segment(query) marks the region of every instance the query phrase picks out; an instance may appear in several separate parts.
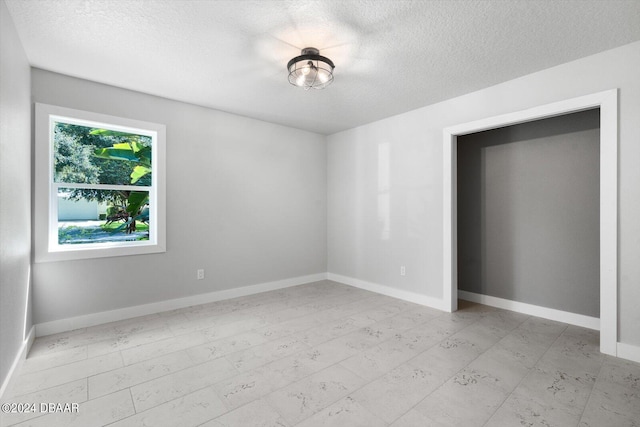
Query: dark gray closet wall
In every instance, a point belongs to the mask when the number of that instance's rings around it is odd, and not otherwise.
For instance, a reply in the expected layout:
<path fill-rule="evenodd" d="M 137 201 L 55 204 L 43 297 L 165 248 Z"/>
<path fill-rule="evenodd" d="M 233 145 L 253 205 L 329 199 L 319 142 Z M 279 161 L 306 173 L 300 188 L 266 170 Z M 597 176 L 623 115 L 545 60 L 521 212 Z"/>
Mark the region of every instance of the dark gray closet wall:
<path fill-rule="evenodd" d="M 591 316 L 599 317 L 599 110 L 582 112 L 458 137 L 458 289 L 472 292 Z"/>

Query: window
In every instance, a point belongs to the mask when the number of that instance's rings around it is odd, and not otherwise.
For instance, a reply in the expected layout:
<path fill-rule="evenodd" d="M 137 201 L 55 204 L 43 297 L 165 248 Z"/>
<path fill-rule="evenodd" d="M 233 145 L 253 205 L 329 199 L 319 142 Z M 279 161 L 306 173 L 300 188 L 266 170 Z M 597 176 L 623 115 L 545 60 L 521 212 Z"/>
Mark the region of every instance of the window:
<path fill-rule="evenodd" d="M 36 104 L 35 243 L 35 262 L 153 253 L 165 251 L 164 152 L 165 126 L 157 124 L 109 116 L 43 104 Z"/>

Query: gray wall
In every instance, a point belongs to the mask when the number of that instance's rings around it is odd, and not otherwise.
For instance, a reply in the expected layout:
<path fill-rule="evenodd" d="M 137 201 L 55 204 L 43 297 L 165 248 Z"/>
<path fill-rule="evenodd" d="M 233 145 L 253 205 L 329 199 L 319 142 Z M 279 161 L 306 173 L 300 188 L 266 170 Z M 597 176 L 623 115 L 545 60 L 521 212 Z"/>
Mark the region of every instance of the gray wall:
<path fill-rule="evenodd" d="M 34 322 L 38 323 L 165 300 L 324 272 L 326 268 L 326 147 L 324 136 L 299 130 L 45 71 L 32 69 L 32 90 L 34 101 L 66 107 L 166 124 L 167 135 L 167 253 L 158 254 L 34 264 Z M 206 280 L 195 280 L 198 267 L 206 270 Z"/>
<path fill-rule="evenodd" d="M 27 330 L 31 328 L 31 319 L 28 298 L 30 256 L 31 252 L 31 182 L 30 178 L 31 160 L 31 150 L 30 69 L 24 52 L 5 3 L 0 0 L 0 384 L 4 383 L 9 370 L 19 351 L 25 337 L 25 310 L 27 310 Z"/>
<path fill-rule="evenodd" d="M 458 283 L 461 290 L 592 316 L 599 316 L 599 109 L 458 137 Z"/>
<path fill-rule="evenodd" d="M 640 78 L 640 41 L 531 74 L 478 91 L 349 130 L 328 136 L 328 272 L 389 287 L 394 291 L 412 292 L 421 298 L 442 301 L 443 289 L 443 186 L 444 182 L 443 141 L 443 128 L 519 111 L 606 90 L 617 89 L 619 94 L 619 157 L 618 166 L 619 192 L 618 255 L 619 301 L 618 306 L 619 342 L 640 347 L 640 311 L 637 306 L 640 296 L 640 169 Z M 406 266 L 406 276 L 399 275 L 401 265 Z"/>

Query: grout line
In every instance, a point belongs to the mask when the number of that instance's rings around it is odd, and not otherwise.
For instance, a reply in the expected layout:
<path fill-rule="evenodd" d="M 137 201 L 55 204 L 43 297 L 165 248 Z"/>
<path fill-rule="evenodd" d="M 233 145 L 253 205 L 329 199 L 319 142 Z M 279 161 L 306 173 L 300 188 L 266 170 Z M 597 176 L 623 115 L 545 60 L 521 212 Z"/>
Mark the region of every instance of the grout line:
<path fill-rule="evenodd" d="M 387 371 L 381 375 L 363 385 L 363 386 L 354 391 L 350 393 L 350 395 L 356 392 L 365 387 L 369 384 L 374 382 L 378 380 L 392 371 L 405 364 L 409 363 L 413 360 L 421 356 L 443 342 L 450 339 L 459 333 L 472 326 L 476 324 L 478 319 L 476 319 L 460 329 L 436 342 L 432 345 L 426 349 L 420 352 L 409 359 L 403 362 L 399 365 Z M 429 396 L 437 390 L 451 378 L 454 376 L 452 376 L 443 381 L 440 385 L 429 393 L 422 399 L 389 424 L 392 424 L 397 421 L 400 417 L 404 416 L 407 412 L 411 410 Z M 442 316 L 436 316 L 432 321 Z M 344 366 L 348 370 L 353 373 L 348 367 Z M 376 418 L 380 418 L 377 415 L 373 414 Z M 364 407 L 369 412 L 368 408 Z M 381 420 L 385 423 L 387 421 Z M 480 356 L 477 356 L 474 360 Z M 465 368 L 461 368 L 460 371 L 463 369 Z M 469 364 L 472 362 L 471 360 Z M 465 367 L 469 365 L 467 364 Z"/>
<path fill-rule="evenodd" d="M 182 334 L 175 334 L 175 332 L 170 329 L 170 324 L 164 321 L 162 325 L 156 328 L 149 329 L 146 331 L 153 331 L 164 328 L 168 330 L 174 336 L 170 337 L 162 338 L 162 339 L 129 347 L 121 348 L 115 351 L 127 350 L 144 345 L 156 343 L 163 340 L 168 340 L 172 338 L 175 338 L 206 329 L 217 326 L 228 325 L 237 321 L 231 321 L 233 322 L 224 323 L 220 325 L 208 325 L 201 328 L 197 328 L 193 330 L 186 331 Z M 118 335 L 102 340 L 87 344 L 83 344 L 67 348 L 52 352 L 49 354 L 53 354 L 61 352 L 74 349 L 80 347 L 87 347 L 87 357 L 80 360 L 85 360 L 89 358 L 97 357 L 102 355 L 111 353 L 113 352 L 108 352 L 100 355 L 94 356 L 89 357 L 88 353 L 88 346 L 92 344 L 112 341 L 117 338 Z M 250 310 L 258 306 L 254 306 L 234 312 L 233 311 L 212 316 L 206 316 L 202 318 L 203 319 L 211 317 L 215 318 L 224 316 L 231 313 L 237 314 L 241 314 L 240 311 Z M 279 310 L 276 312 L 286 310 L 304 305 L 313 304 L 313 302 L 311 301 L 292 306 L 293 307 L 286 307 L 281 310 Z M 59 365 L 50 368 L 46 368 L 32 372 L 37 372 L 58 367 L 77 362 L 77 361 Z M 359 300 L 354 300 L 356 301 L 347 302 L 343 304 L 337 304 L 336 306 L 346 305 L 352 302 L 356 302 Z M 188 319 L 186 316 L 185 319 L 190 322 L 196 321 L 201 319 Z M 271 325 L 276 325 L 293 319 L 294 318 L 273 324 Z M 220 339 L 230 338 L 231 336 L 227 337 L 221 337 Z M 375 295 L 370 297 L 364 299 L 373 298 L 376 296 Z M 246 332 L 256 329 L 254 328 L 248 330 L 244 332 Z M 37 357 L 49 356 L 45 354 Z M 157 319 L 161 318 L 159 313 Z M 384 304 L 384 302 L 380 302 L 380 305 Z M 312 313 L 308 315 L 316 314 L 317 313 Z M 307 316 L 305 315 L 301 315 L 300 317 Z M 120 335 L 127 335 L 125 334 L 119 334 Z M 268 324 L 263 326 L 269 326 Z M 142 317 L 147 317 L 145 316 L 139 316 Z"/>
<path fill-rule="evenodd" d="M 40 388 L 34 391 L 18 395 L 14 395 L 10 396 L 10 399 L 20 398 L 37 393 L 44 391 L 67 384 L 89 378 L 98 374 L 103 373 L 110 372 L 120 368 L 120 367 L 111 369 L 95 374 L 93 374 L 78 378 L 68 381 L 57 384 L 44 388 Z M 77 363 L 84 362 L 89 359 L 84 360 L 72 363 Z M 101 355 L 94 358 L 103 357 L 107 355 Z M 50 369 L 58 369 L 57 367 Z M 62 365 L 67 366 L 72 364 Z M 44 372 L 43 370 L 38 372 Z"/>
<path fill-rule="evenodd" d="M 127 390 L 128 390 L 131 403 L 132 407 L 134 411 L 134 413 L 132 416 L 137 414 L 138 413 L 137 409 L 133 400 L 132 392 L 131 391 L 131 387 L 128 387 Z"/>
<path fill-rule="evenodd" d="M 59 365 L 55 365 L 44 368 L 33 370 L 35 371 L 29 371 L 25 372 L 21 371 L 20 375 L 26 375 L 44 371 L 51 369 L 56 369 L 70 364 L 75 363 L 81 362 L 89 359 L 88 354 L 88 347 L 86 353 L 84 357 L 78 360 L 62 363 Z M 87 345 L 78 346 L 52 353 L 52 354 L 61 353 L 64 351 L 67 351 L 83 347 L 87 347 Z M 43 355 L 39 357 L 46 357 Z"/>
<path fill-rule="evenodd" d="M 249 347 L 249 348 L 230 353 L 219 357 L 195 364 L 182 369 L 177 370 L 155 378 L 132 385 L 132 386 L 128 387 L 129 389 L 134 386 L 136 386 L 150 382 L 188 369 L 208 363 L 221 358 L 225 358 L 229 355 L 240 352 L 245 351 L 251 348 L 266 344 L 271 343 L 279 339 L 283 339 L 297 334 L 303 332 L 304 331 L 298 331 L 294 333 L 283 336 L 270 341 L 253 346 Z M 232 366 L 239 372 L 239 375 L 247 373 L 258 369 L 263 367 L 268 364 L 272 363 L 277 362 L 277 359 L 272 361 L 267 362 L 254 368 L 247 371 L 243 371 L 241 372 L 227 359 Z M 233 376 L 228 378 L 221 380 L 213 384 L 191 391 L 186 394 L 190 394 L 208 387 L 212 387 L 213 385 L 217 384 L 222 381 L 226 381 L 234 377 Z M 374 308 L 367 308 L 357 312 L 355 314 L 371 310 L 385 304 L 385 302 L 381 302 L 381 303 L 374 306 Z M 293 355 L 301 353 L 308 350 L 313 347 L 308 346 L 308 348 L 299 351 L 286 356 L 285 357 L 293 356 Z M 389 316 L 385 317 L 380 320 L 385 320 L 391 317 L 396 316 L 403 313 L 399 312 Z M 163 404 L 168 402 L 162 402 L 146 409 L 145 411 L 149 410 Z M 233 338 L 233 335 L 228 337 L 222 338 L 218 340 L 214 340 L 209 342 L 213 342 Z M 353 314 L 343 316 L 335 320 L 344 319 L 354 315 L 354 312 Z M 121 368 L 116 368 L 112 370 L 103 372 L 106 373 L 111 372 L 118 369 L 122 369 L 124 367 L 119 367 Z M 171 354 L 176 353 L 172 352 L 162 355 L 157 357 L 162 357 L 167 355 L 167 354 Z M 311 327 L 305 330 L 316 328 L 318 325 Z M 104 396 L 100 396 L 88 400 L 93 400 Z M 143 363 L 147 361 L 153 359 L 150 359 L 143 361 L 137 363 Z M 244 331 L 240 334 L 252 331 L 253 330 L 248 331 Z M 133 366 L 134 364 L 123 366 L 125 367 L 129 366 Z M 111 392 L 113 393 L 122 390 L 122 389 Z M 311 316 L 317 314 L 315 313 L 308 315 Z M 176 352 L 182 351 L 184 351 L 187 349 L 183 349 Z M 312 372 L 309 376 L 314 374 Z M 351 331 L 350 333 L 355 332 L 355 331 Z M 174 398 L 169 401 L 175 400 Z M 356 330 L 357 331 L 362 328 L 360 328 Z M 198 344 L 197 346 L 204 344 Z M 302 343 L 306 345 L 308 344 Z"/>
<path fill-rule="evenodd" d="M 501 404 L 491 415 L 483 425 L 483 427 L 486 426 L 495 415 L 504 405 L 513 394 L 521 385 L 531 374 L 535 369 L 538 364 L 550 350 L 553 346 L 563 335 L 567 328 L 568 324 L 564 324 L 564 328 L 547 348 L 536 360 L 534 364 L 528 369 L 527 374 L 523 376 L 523 377 L 513 389 L 506 397 Z M 535 316 L 529 316 L 533 318 L 538 318 Z M 561 323 L 562 322 L 553 321 L 557 323 Z"/>
<path fill-rule="evenodd" d="M 444 386 L 447 382 L 465 369 L 482 355 L 492 348 L 498 343 L 521 325 L 525 320 L 509 331 L 506 336 L 501 338 L 484 351 L 479 354 L 452 375 L 441 382 L 439 386 L 435 388 L 406 411 L 390 423 L 391 425 L 421 403 Z M 479 320 L 480 320 L 487 315 L 481 316 L 473 321 L 453 334 L 445 338 L 434 345 L 424 352 L 404 363 L 406 363 L 416 358 L 437 345 L 438 345 L 471 327 L 477 325 Z"/>
<path fill-rule="evenodd" d="M 92 357 L 88 357 L 88 347 L 90 344 L 73 347 L 64 350 L 69 350 L 79 347 L 87 347 L 87 354 L 84 359 L 53 367 L 31 372 L 29 374 L 45 371 L 49 369 L 55 369 L 75 363 L 83 362 L 100 357 L 107 357 L 112 353 L 117 351 L 120 355 L 120 361 L 122 366 L 106 371 L 97 373 L 84 377 L 86 384 L 86 399 L 83 403 L 98 399 L 123 390 L 127 388 L 134 410 L 134 415 L 151 410 L 174 400 L 181 399 L 190 394 L 195 393 L 206 388 L 211 388 L 221 401 L 227 410 L 213 419 L 217 418 L 235 410 L 243 407 L 255 401 L 262 400 L 284 419 L 289 421 L 273 407 L 265 398 L 271 394 L 306 380 L 310 377 L 337 365 L 352 372 L 356 377 L 361 378 L 357 373 L 353 372 L 348 367 L 341 365 L 344 361 L 367 352 L 374 348 L 390 341 L 394 339 L 395 333 L 383 340 L 370 345 L 368 344 L 357 352 L 340 358 L 329 365 L 323 367 L 306 375 L 289 382 L 283 386 L 269 391 L 257 398 L 235 408 L 230 409 L 219 393 L 216 389 L 216 385 L 230 380 L 242 375 L 246 375 L 262 369 L 267 366 L 285 358 L 294 357 L 324 344 L 358 332 L 368 328 L 376 328 L 376 325 L 382 325 L 389 320 L 406 314 L 418 310 L 421 306 L 410 303 L 405 309 L 401 309 L 391 314 L 385 313 L 384 317 L 374 320 L 371 324 L 363 326 L 335 336 L 330 332 L 328 336 L 322 336 L 322 340 L 316 343 L 312 346 L 302 341 L 299 342 L 308 348 L 296 351 L 283 357 L 273 359 L 245 371 L 240 371 L 230 359 L 229 361 L 229 356 L 239 353 L 245 352 L 255 348 L 299 335 L 311 330 L 321 328 L 329 324 L 338 323 L 368 311 L 375 311 L 380 309 L 386 305 L 394 304 L 395 299 L 391 297 L 385 297 L 377 299 L 378 295 L 371 293 L 358 292 L 357 294 L 352 294 L 348 291 L 343 291 L 341 286 L 331 286 L 328 290 L 333 290 L 337 290 L 336 295 L 329 296 L 327 300 L 333 304 L 329 307 L 315 311 L 272 323 L 268 322 L 264 325 L 249 327 L 233 334 L 229 336 L 208 340 L 202 343 L 172 351 L 127 365 L 125 365 L 123 351 L 147 345 L 151 345 L 185 336 L 202 330 L 235 323 L 243 320 L 236 320 L 216 325 L 211 325 L 181 333 L 177 333 L 170 329 L 171 323 L 171 318 L 163 321 L 161 327 L 149 329 L 148 331 L 154 331 L 158 329 L 166 328 L 173 336 L 150 342 L 136 345 L 131 347 L 121 348 L 114 351 Z M 185 370 L 194 368 L 216 360 L 221 358 L 225 359 L 233 368 L 236 373 L 229 377 L 218 381 L 212 384 L 192 390 L 174 399 L 159 403 L 142 411 L 138 411 L 133 400 L 131 388 L 143 384 L 163 378 Z M 138 365 L 152 361 L 157 358 L 169 356 L 167 355 L 183 352 L 187 354 L 187 359 L 191 362 L 188 366 L 142 382 L 131 385 L 122 389 L 116 390 L 93 399 L 89 399 L 89 378 L 122 369 L 132 367 L 133 370 Z M 350 314 L 345 314 L 338 309 L 337 314 L 339 317 L 334 318 L 324 323 L 321 322 L 312 326 L 272 339 L 267 338 L 266 342 L 261 343 L 244 348 L 240 350 L 222 354 L 218 357 L 200 362 L 195 363 L 193 358 L 188 350 L 194 348 L 212 343 L 220 342 L 233 339 L 244 334 L 257 332 L 261 329 L 275 327 L 290 322 L 294 323 L 299 322 L 303 319 L 312 319 L 316 317 L 322 317 L 322 313 L 330 310 L 334 310 L 338 307 L 346 307 L 350 304 L 356 304 L 356 308 L 354 311 L 348 310 L 345 311 Z M 314 304 L 318 304 L 312 300 L 321 298 L 321 292 L 311 291 L 293 295 L 289 295 L 281 290 L 275 290 L 273 296 L 261 302 L 259 298 L 251 302 L 254 305 L 234 311 L 233 310 L 211 316 L 198 317 L 191 319 L 182 312 L 179 313 L 186 319 L 185 326 L 192 322 L 199 322 L 206 323 L 206 319 L 212 320 L 217 319 L 221 319 L 227 315 L 243 317 L 243 315 L 259 318 L 270 314 L 269 309 L 269 304 L 277 304 L 282 298 L 289 298 L 297 303 L 290 306 L 286 306 L 281 309 L 274 312 L 277 313 L 304 307 L 309 305 L 312 310 Z M 366 378 L 362 378 L 364 382 L 361 386 L 351 391 L 347 394 L 331 402 L 304 419 L 307 419 L 324 410 L 328 407 L 345 398 L 353 394 L 387 374 L 400 366 L 409 363 L 440 344 L 473 326 L 477 324 L 492 313 L 496 312 L 498 313 L 504 311 L 497 309 L 490 312 L 480 312 L 477 318 L 468 321 L 469 323 L 441 339 L 390 369 L 370 380 Z M 529 316 L 512 328 L 506 332 L 506 334 L 495 342 L 488 348 L 483 351 L 454 374 L 445 379 L 442 383 L 407 411 L 403 412 L 401 417 L 421 403 L 459 373 L 465 369 L 476 360 L 523 325 L 528 320 L 534 316 Z M 528 378 L 532 371 L 553 346 L 566 332 L 567 325 L 539 357 L 510 393 L 508 393 L 502 403 L 487 420 L 490 420 L 509 398 L 520 386 L 525 379 Z M 414 324 L 407 328 L 393 332 L 396 332 L 403 334 L 426 326 L 437 319 L 443 318 L 447 314 L 443 312 L 438 315 L 431 317 L 423 322 Z M 76 379 L 71 381 L 33 392 L 36 393 L 73 382 L 80 380 Z M 246 297 L 238 297 L 236 303 L 240 302 L 247 298 L 253 297 L 251 295 Z M 363 308 L 359 304 L 365 305 L 367 300 L 374 305 Z M 359 299 L 344 298 L 350 295 L 359 295 Z M 599 375 L 603 365 L 604 358 L 600 365 L 596 379 Z M 595 385 L 595 381 L 587 400 L 587 404 L 591 397 L 591 393 Z M 369 409 L 361 405 L 360 406 L 369 413 Z M 465 322 L 468 320 L 461 316 L 461 321 Z M 96 342 L 108 342 L 109 339 Z M 343 303 L 341 297 L 348 301 Z M 370 414 L 379 419 L 378 415 Z M 586 403 L 583 409 L 583 414 L 586 407 Z M 325 302 L 320 306 L 326 306 Z M 323 286 L 321 289 L 327 290 Z M 163 317 L 158 314 L 159 318 Z M 268 293 L 261 293 L 264 295 Z"/>
<path fill-rule="evenodd" d="M 91 377 L 111 372 L 141 363 L 147 362 L 156 358 L 164 356 L 182 351 L 186 351 L 186 349 L 177 350 L 176 352 L 172 352 L 168 353 L 149 359 L 144 360 L 136 363 L 136 364 L 125 365 L 122 354 L 122 350 L 126 350 L 130 348 L 123 349 L 117 350 L 120 354 L 122 366 L 106 371 L 101 372 L 86 376 L 87 380 Z M 246 349 L 240 350 L 236 352 L 229 353 L 219 357 L 225 357 L 232 354 L 247 350 L 250 348 L 270 343 L 271 342 L 298 334 L 308 330 L 316 328 L 321 325 L 315 325 L 306 329 L 282 336 L 264 343 L 259 344 L 255 346 L 251 346 Z M 332 321 L 337 321 L 348 318 L 355 315 L 368 311 L 374 310 L 388 303 L 390 301 L 382 301 L 378 304 L 376 304 L 372 307 L 368 307 L 350 314 L 342 316 Z M 129 387 L 135 386 L 149 382 L 166 376 L 207 363 L 218 358 L 216 358 L 199 363 L 196 363 L 179 370 L 168 373 L 165 375 L 135 384 Z M 375 321 L 372 325 L 379 322 L 395 317 L 404 313 L 400 311 Z M 80 361 L 72 362 L 66 365 L 74 363 L 82 362 L 88 360 L 106 356 L 114 352 L 107 353 L 87 358 Z M 348 334 L 356 332 L 363 328 L 359 328 L 346 334 L 340 335 L 316 344 L 316 346 Z M 372 295 L 369 297 L 367 297 L 361 300 L 356 300 L 348 302 L 344 304 L 339 304 L 339 306 L 375 298 L 377 295 Z M 244 371 L 240 372 L 240 374 L 252 371 L 273 362 L 278 360 L 274 360 L 255 367 L 248 371 Z M 206 341 L 208 342 L 212 342 L 224 340 L 231 338 L 236 335 L 232 335 L 232 336 L 221 338 L 218 340 Z M 311 346 L 308 347 L 308 348 L 284 357 L 286 357 L 300 353 L 308 350 Z M 41 390 L 45 390 L 78 380 L 74 380 L 66 383 L 55 385 L 46 389 Z M 308 316 L 314 316 L 323 311 L 329 310 L 333 308 L 332 308 L 320 311 L 320 312 L 307 315 Z M 255 331 L 255 328 L 250 330 L 244 331 L 237 335 L 248 332 Z M 87 401 L 96 399 L 104 396 L 103 394 L 102 396 L 98 396 L 92 399 L 87 399 Z M 67 366 L 65 365 L 61 365 L 54 368 L 49 369 L 56 369 L 62 366 Z M 199 344 L 190 348 L 196 347 L 204 344 Z M 87 387 L 87 397 L 89 396 L 88 389 L 88 384 Z M 153 344 L 151 343 L 146 343 L 140 345 Z M 440 316 L 436 316 L 435 318 L 429 319 L 432 320 Z M 170 338 L 165 338 L 159 341 L 166 339 L 172 339 Z M 24 395 L 33 394 L 31 393 L 27 393 Z M 289 319 L 285 321 L 293 320 L 294 319 Z M 385 341 L 381 341 L 380 343 L 376 344 L 377 345 Z M 138 346 L 133 346 L 132 349 Z M 229 362 L 235 367 L 233 363 Z M 153 342 L 159 342 L 158 340 Z M 392 337 L 388 338 L 391 339 Z"/>
<path fill-rule="evenodd" d="M 601 361 L 597 374 L 595 375 L 595 379 L 593 385 L 589 391 L 589 394 L 585 402 L 585 404 L 581 412 L 580 417 L 578 420 L 578 424 L 579 426 L 581 422 L 584 417 L 584 414 L 591 400 L 594 389 L 595 389 L 601 374 L 607 356 L 604 356 Z"/>
<path fill-rule="evenodd" d="M 331 364 L 317 371 L 308 374 L 278 388 L 271 390 L 265 395 L 261 396 L 257 399 L 251 400 L 253 401 L 265 398 L 269 394 L 276 392 L 308 378 L 322 371 L 330 368 L 349 358 L 361 353 L 359 352 L 352 355 L 346 356 L 345 358 Z M 214 391 L 225 405 L 229 410 L 226 413 L 233 411 L 244 405 L 242 405 L 237 408 L 229 409 L 225 402 L 215 388 L 215 385 L 223 381 L 227 381 L 234 377 L 229 377 L 229 378 L 219 381 L 213 384 L 193 391 L 188 394 L 201 390 L 208 387 L 212 387 Z M 294 356 L 322 344 L 352 333 L 354 333 L 364 328 L 359 328 L 355 330 L 343 335 L 338 336 L 318 344 L 316 346 L 310 347 L 304 350 L 299 351 L 286 356 L 284 357 L 289 357 Z M 279 360 L 273 360 L 275 361 L 268 362 L 264 364 L 247 371 L 243 371 L 240 375 L 247 374 L 250 372 L 260 369 L 269 364 L 277 362 Z M 378 321 L 374 322 L 374 324 L 400 315 L 405 313 L 399 312 L 392 315 L 383 318 Z M 418 327 L 425 324 L 441 316 L 437 316 L 432 318 L 425 322 L 416 325 L 414 326 Z M 378 345 L 382 343 L 393 339 L 393 335 L 385 340 L 379 342 L 374 345 Z M 144 411 L 149 410 L 166 402 L 164 402 L 149 408 Z M 370 346 L 362 351 L 366 351 L 374 346 Z M 288 420 L 287 418 L 281 415 L 283 419 Z M 370 309 L 366 309 L 362 312 L 372 310 Z M 332 404 L 336 402 L 342 398 L 330 403 Z M 345 316 L 339 319 L 345 318 L 350 316 Z M 291 334 L 284 337 L 290 336 L 296 334 Z M 414 329 L 415 328 L 410 328 L 406 330 Z M 344 367 L 341 365 L 342 368 L 349 369 Z M 353 373 L 360 378 L 357 374 Z M 351 391 L 347 396 L 352 393 Z M 226 356 L 220 356 L 225 358 Z M 367 384 L 366 382 L 363 386 Z M 363 378 L 363 380 L 367 380 Z M 246 404 L 251 402 L 247 402 Z M 221 414 L 221 416 L 225 414 Z"/>
<path fill-rule="evenodd" d="M 291 382 L 276 389 L 271 390 L 266 394 L 260 397 L 259 396 L 259 400 L 267 396 L 267 395 L 283 389 L 308 378 L 311 376 L 338 364 L 343 361 L 358 354 L 384 342 L 389 341 L 394 338 L 392 336 L 371 346 L 364 349 L 353 355 L 349 356 L 323 368 L 318 371 L 312 372 Z M 217 359 L 224 358 L 232 354 L 238 353 L 246 350 L 240 350 L 239 351 L 220 356 L 220 357 L 202 362 L 192 366 L 178 370 L 156 378 L 133 385 L 136 386 L 147 383 L 166 376 L 188 369 L 205 364 Z M 359 331 L 365 328 L 359 328 L 355 330 L 319 343 L 312 347 L 310 346 L 307 348 L 291 354 L 284 357 L 290 357 L 304 352 L 319 345 Z M 216 389 L 215 390 L 215 385 L 223 381 L 227 381 L 235 377 L 228 377 L 217 382 L 200 388 L 196 390 L 192 390 L 188 393 L 178 398 L 184 397 L 184 396 L 204 389 L 208 387 L 213 387 L 213 389 L 216 394 L 224 404 L 225 402 L 220 396 Z M 245 371 L 239 372 L 239 375 L 243 375 L 262 368 L 267 365 L 277 362 L 279 360 L 274 360 L 255 367 L 252 369 Z M 405 313 L 403 312 L 398 312 L 391 315 L 382 318 L 376 321 L 372 325 L 378 323 Z M 289 337 L 305 331 L 298 331 L 298 332 L 280 337 L 276 339 L 259 345 L 267 344 L 276 340 Z M 175 400 L 177 399 L 172 399 L 166 402 L 162 402 L 148 408 L 140 412 L 144 412 L 152 409 L 171 401 Z M 425 322 L 415 325 L 416 328 L 438 318 L 441 316 L 437 316 L 430 319 Z M 357 313 L 359 313 L 375 309 L 381 305 L 385 305 L 383 304 L 377 305 L 373 308 L 369 308 L 362 310 Z M 344 319 L 354 315 L 355 314 L 350 315 L 341 317 L 336 320 Z M 225 407 L 230 410 L 224 413 L 227 413 L 232 411 L 238 408 L 229 409 L 225 403 Z M 231 361 L 226 360 L 237 370 Z M 471 323 L 464 328 L 472 325 L 474 323 Z M 305 330 L 313 329 L 315 326 L 310 328 Z M 369 383 L 367 381 L 363 386 Z M 415 328 L 410 328 L 406 330 L 414 329 Z M 434 346 L 438 344 L 435 342 Z M 462 330 L 455 332 L 457 333 L 461 331 Z M 225 414 L 220 414 L 221 416 Z M 285 417 L 282 418 L 286 419 Z M 134 406 L 135 409 L 135 403 Z"/>

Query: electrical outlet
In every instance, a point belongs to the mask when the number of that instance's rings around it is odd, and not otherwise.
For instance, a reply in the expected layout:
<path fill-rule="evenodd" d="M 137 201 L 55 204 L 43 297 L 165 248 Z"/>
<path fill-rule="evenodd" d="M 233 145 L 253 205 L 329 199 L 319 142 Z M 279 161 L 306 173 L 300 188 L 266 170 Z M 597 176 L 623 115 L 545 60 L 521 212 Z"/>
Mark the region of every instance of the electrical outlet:
<path fill-rule="evenodd" d="M 197 280 L 203 280 L 205 277 L 205 270 L 203 269 L 198 269 L 197 272 Z"/>
<path fill-rule="evenodd" d="M 401 276 L 405 276 L 406 275 L 406 271 L 405 266 L 400 266 L 400 274 Z"/>

